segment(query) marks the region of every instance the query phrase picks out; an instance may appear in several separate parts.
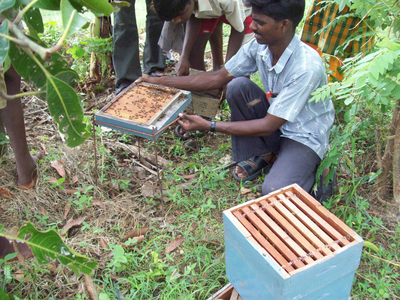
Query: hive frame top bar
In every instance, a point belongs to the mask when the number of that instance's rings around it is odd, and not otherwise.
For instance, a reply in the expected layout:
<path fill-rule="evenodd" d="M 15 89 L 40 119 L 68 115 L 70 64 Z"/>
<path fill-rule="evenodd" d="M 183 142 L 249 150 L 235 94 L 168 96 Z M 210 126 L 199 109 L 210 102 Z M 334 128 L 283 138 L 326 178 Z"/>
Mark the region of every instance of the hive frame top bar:
<path fill-rule="evenodd" d="M 229 219 L 234 220 L 235 225 L 246 238 L 261 247 L 264 257 L 266 252 L 272 257 L 279 267 L 286 271 L 289 275 L 293 275 L 327 259 L 362 241 L 360 237 L 349 227 L 325 208 L 316 200 L 303 190 L 296 183 L 262 197 L 239 205 L 223 212 Z"/>

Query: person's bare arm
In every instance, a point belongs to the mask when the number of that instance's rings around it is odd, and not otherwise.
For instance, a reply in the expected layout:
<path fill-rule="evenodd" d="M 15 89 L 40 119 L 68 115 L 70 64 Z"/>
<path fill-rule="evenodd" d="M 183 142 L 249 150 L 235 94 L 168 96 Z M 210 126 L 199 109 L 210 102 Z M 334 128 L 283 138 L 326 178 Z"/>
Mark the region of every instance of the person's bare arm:
<path fill-rule="evenodd" d="M 153 77 L 139 78 L 137 82 L 146 82 L 155 84 L 159 84 L 184 90 L 202 92 L 207 90 L 216 89 L 221 87 L 231 81 L 234 77 L 224 67 L 219 70 L 211 72 L 203 72 L 198 74 L 187 76 L 171 76 Z"/>
<path fill-rule="evenodd" d="M 268 114 L 267 116 L 261 119 L 257 119 L 245 121 L 227 122 L 217 122 L 215 128 L 217 132 L 233 135 L 242 136 L 269 136 L 281 127 L 287 120 Z M 211 121 L 208 121 L 198 116 L 181 113 L 178 122 L 182 127 L 184 129 L 188 131 L 198 130 L 201 131 L 205 131 L 210 130 L 211 125 Z"/>
<path fill-rule="evenodd" d="M 201 27 L 202 21 L 203 20 L 196 18 L 193 14 L 186 23 L 185 35 L 182 52 L 178 63 L 175 69 L 175 73 L 179 76 L 189 75 L 189 57 L 192 49 Z"/>

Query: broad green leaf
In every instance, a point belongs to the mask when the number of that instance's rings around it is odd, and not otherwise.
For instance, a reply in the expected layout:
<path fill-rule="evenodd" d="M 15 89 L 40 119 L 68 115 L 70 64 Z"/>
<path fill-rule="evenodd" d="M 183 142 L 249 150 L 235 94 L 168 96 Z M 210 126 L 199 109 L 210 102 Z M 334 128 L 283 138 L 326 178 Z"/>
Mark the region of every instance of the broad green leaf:
<path fill-rule="evenodd" d="M 78 75 L 75 71 L 71 70 L 66 70 L 68 71 L 64 71 L 57 74 L 54 76 L 66 83 L 70 86 L 72 87 L 76 87 L 78 82 Z"/>
<path fill-rule="evenodd" d="M 69 35 L 76 32 L 89 22 L 91 21 L 78 13 L 70 3 L 68 0 L 61 0 L 61 14 L 63 26 L 64 30 L 65 30 L 73 13 L 75 12 L 75 14 L 73 18 L 71 26 L 68 31 L 68 35 Z"/>
<path fill-rule="evenodd" d="M 3 65 L 4 61 L 5 61 L 8 54 L 9 49 L 10 45 L 9 40 L 2 38 L 0 38 L 0 65 Z M 8 20 L 5 20 L 0 26 L 0 33 L 5 34 L 3 35 L 8 35 Z"/>
<path fill-rule="evenodd" d="M 368 73 L 368 78 L 370 83 L 375 86 L 378 84 L 378 74 L 377 77 L 371 72 Z"/>
<path fill-rule="evenodd" d="M 13 295 L 7 295 L 4 291 L 1 285 L 0 286 L 0 299 L 5 300 L 13 300 L 15 299 Z"/>
<path fill-rule="evenodd" d="M 50 263 L 50 259 L 57 259 L 64 265 L 73 270 L 76 275 L 79 275 L 79 272 L 90 275 L 97 266 L 99 264 L 91 259 L 77 253 L 68 247 L 62 240 L 56 231 L 52 230 L 41 232 L 36 229 L 30 222 L 22 226 L 17 237 L 19 241 L 27 243 L 40 266 Z M 9 238 L 11 237 L 7 236 L 5 237 Z"/>
<path fill-rule="evenodd" d="M 89 133 L 87 130 L 87 125 L 84 121 L 84 117 L 80 99 L 72 87 L 58 78 L 52 76 L 47 79 L 47 101 L 49 106 L 49 110 L 56 123 L 58 123 L 60 132 L 66 134 L 66 142 L 69 147 L 74 147 L 81 144 L 89 137 Z"/>
<path fill-rule="evenodd" d="M 113 13 L 113 8 L 110 3 L 106 0 L 70 0 L 71 3 L 73 7 L 79 11 L 81 11 L 80 7 L 84 6 L 94 13 L 102 14 L 106 16 L 112 15 L 110 14 Z"/>
<path fill-rule="evenodd" d="M 0 13 L 4 12 L 3 11 L 12 7 L 15 5 L 15 0 L 0 0 Z"/>
<path fill-rule="evenodd" d="M 32 8 L 27 11 L 24 16 L 24 20 L 30 29 L 32 28 L 38 33 L 43 33 L 44 31 L 43 21 L 41 13 L 39 9 L 37 8 Z"/>
<path fill-rule="evenodd" d="M 376 46 L 380 48 L 388 48 L 390 50 L 400 50 L 400 43 L 395 42 L 394 40 L 390 40 L 386 38 L 385 39 L 377 43 Z"/>
<path fill-rule="evenodd" d="M 11 43 L 9 55 L 12 61 L 14 67 L 20 75 L 27 81 L 37 86 L 35 87 L 42 88 L 46 83 L 46 76 L 36 63 L 22 50 L 17 47 L 14 43 Z M 44 61 L 36 55 L 37 58 L 42 64 L 50 74 L 55 75 L 61 72 L 70 70 L 69 64 L 61 55 L 57 53 L 53 53 L 50 61 Z"/>
<path fill-rule="evenodd" d="M 351 97 L 347 97 L 345 101 L 344 100 L 345 105 L 349 105 L 350 104 L 354 101 L 354 97 L 350 96 Z"/>
<path fill-rule="evenodd" d="M 33 7 L 39 8 L 47 10 L 59 10 L 60 8 L 60 0 L 39 0 L 38 2 L 33 5 Z M 24 5 L 26 5 L 33 1 L 31 0 L 16 0 L 20 3 Z"/>
<path fill-rule="evenodd" d="M 363 76 L 358 78 L 357 79 L 355 83 L 355 88 L 358 89 L 359 89 L 365 85 L 367 78 L 364 73 Z"/>

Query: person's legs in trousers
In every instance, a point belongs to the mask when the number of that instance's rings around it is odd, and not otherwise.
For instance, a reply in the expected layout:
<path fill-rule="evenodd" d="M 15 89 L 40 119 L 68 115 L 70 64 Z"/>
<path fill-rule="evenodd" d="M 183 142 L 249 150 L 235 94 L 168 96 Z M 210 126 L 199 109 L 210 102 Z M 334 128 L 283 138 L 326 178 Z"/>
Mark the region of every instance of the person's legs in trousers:
<path fill-rule="evenodd" d="M 119 12 L 114 14 L 113 41 L 113 60 L 116 76 L 116 94 L 119 87 L 125 87 L 134 81 L 142 75 L 139 56 L 139 49 L 138 34 L 135 11 L 135 0 L 127 0 L 131 5 L 128 7 L 122 7 Z"/>
<path fill-rule="evenodd" d="M 147 11 L 146 22 L 146 39 L 145 46 L 143 54 L 143 73 L 149 74 L 153 73 L 157 71 L 163 71 L 165 67 L 166 58 L 158 44 L 158 41 L 163 27 L 164 21 L 158 18 L 158 17 L 153 9 L 151 9 L 151 0 L 146 0 L 146 7 Z"/>
<path fill-rule="evenodd" d="M 265 177 L 262 187 L 262 194 L 265 195 L 292 184 L 296 183 L 307 192 L 309 192 L 314 184 L 316 171 L 320 161 L 320 157 L 310 148 L 296 141 L 286 138 L 281 138 L 280 144 L 280 150 L 277 158 L 269 172 Z"/>
<path fill-rule="evenodd" d="M 267 101 L 265 92 L 247 77 L 234 78 L 228 85 L 227 90 L 227 99 L 231 112 L 231 122 L 246 120 L 259 119 L 266 117 L 269 106 Z M 232 159 L 235 161 L 242 161 L 254 156 L 260 156 L 272 152 L 276 154 L 279 150 L 279 144 L 280 132 L 279 130 L 270 136 L 262 137 L 232 136 Z"/>

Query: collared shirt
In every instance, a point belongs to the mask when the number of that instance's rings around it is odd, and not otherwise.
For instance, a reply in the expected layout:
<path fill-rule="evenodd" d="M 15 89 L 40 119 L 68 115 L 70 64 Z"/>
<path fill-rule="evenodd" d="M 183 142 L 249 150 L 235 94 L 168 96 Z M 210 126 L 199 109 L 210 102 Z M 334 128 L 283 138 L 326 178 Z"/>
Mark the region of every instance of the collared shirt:
<path fill-rule="evenodd" d="M 326 84 L 327 80 L 326 72 L 319 54 L 310 47 L 300 41 L 299 37 L 295 35 L 290 43 L 274 66 L 272 66 L 273 55 L 267 45 L 258 44 L 255 39 L 242 47 L 235 56 L 230 59 L 225 65 L 226 70 L 235 77 L 248 76 L 258 71 L 266 91 L 271 91 L 278 94 L 276 98 L 271 98 L 268 113 L 288 121 L 280 127 L 282 136 L 299 142 L 311 148 L 323 159 L 328 149 L 330 130 L 334 120 L 334 107 L 330 98 L 316 102 L 309 102 L 312 92 Z"/>
<path fill-rule="evenodd" d="M 195 13 L 195 18 L 206 19 L 217 18 L 224 15 L 230 24 L 239 32 L 241 32 L 245 29 L 244 24 L 246 17 L 251 14 L 251 8 L 245 6 L 242 0 L 198 0 L 198 9 Z"/>

